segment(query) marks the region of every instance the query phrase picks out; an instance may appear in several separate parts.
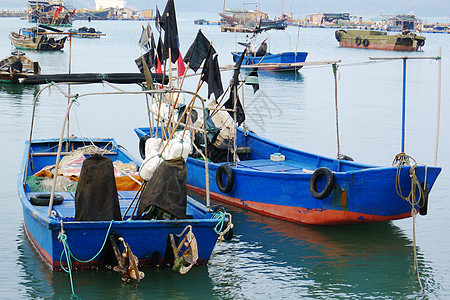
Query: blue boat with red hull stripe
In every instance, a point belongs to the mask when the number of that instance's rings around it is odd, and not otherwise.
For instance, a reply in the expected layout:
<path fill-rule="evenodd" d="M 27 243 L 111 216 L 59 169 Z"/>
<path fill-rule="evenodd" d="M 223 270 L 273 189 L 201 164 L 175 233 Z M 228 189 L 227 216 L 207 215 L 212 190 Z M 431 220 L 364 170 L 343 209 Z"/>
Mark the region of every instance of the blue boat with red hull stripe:
<path fill-rule="evenodd" d="M 425 213 L 429 193 L 441 170 L 439 167 L 414 166 L 390 167 L 377 167 L 346 160 L 332 159 L 290 148 L 265 139 L 251 132 L 244 133 L 242 129 L 238 128 L 236 141 L 238 152 L 240 148 L 247 150 L 240 154 L 238 162 L 209 163 L 209 185 L 212 198 L 242 207 L 259 213 L 294 222 L 315 225 L 337 225 L 379 222 L 411 217 L 412 204 L 400 197 L 395 189 L 397 180 L 402 195 L 406 196 L 410 194 L 412 184 L 410 174 L 412 167 L 421 186 L 417 188 L 415 208 Z M 205 188 L 205 170 L 201 159 L 189 157 L 186 162 L 188 170 L 187 184 L 190 189 L 201 193 Z M 134 129 L 140 139 L 149 133 L 149 127 Z M 278 160 L 274 153 L 283 158 Z"/>
<path fill-rule="evenodd" d="M 218 219 L 211 219 L 211 213 L 207 211 L 205 206 L 193 199 L 188 198 L 186 215 L 188 219 L 178 220 L 127 220 L 131 215 L 131 211 L 124 215 L 126 210 L 136 194 L 136 191 L 118 191 L 121 214 L 125 216 L 122 221 L 114 221 L 110 227 L 111 221 L 75 221 L 75 192 L 56 192 L 64 198 L 61 204 L 53 206 L 53 213 L 51 217 L 47 216 L 48 206 L 35 205 L 30 201 L 32 197 L 42 193 L 32 192 L 29 184 L 24 185 L 26 174 L 31 175 L 35 171 L 55 163 L 58 139 L 49 139 L 47 140 L 33 140 L 31 144 L 31 158 L 27 165 L 28 147 L 29 143 L 27 141 L 22 166 L 17 183 L 20 199 L 23 207 L 24 227 L 27 235 L 45 262 L 54 270 L 60 270 L 62 265 L 67 267 L 67 262 L 65 256 L 60 260 L 64 249 L 59 237 L 60 233 L 64 232 L 71 250 L 79 260 L 87 260 L 93 257 L 101 248 L 110 226 L 109 232 L 117 236 L 122 236 L 130 246 L 134 255 L 138 257 L 140 266 L 146 266 L 159 265 L 164 261 L 167 245 L 168 234 L 180 234 L 186 226 L 191 225 L 194 233 L 197 238 L 198 250 L 198 264 L 206 264 L 210 257 L 218 237 L 213 228 L 218 224 Z M 112 139 L 91 139 L 97 146 L 102 147 L 108 144 L 114 154 L 106 155 L 114 161 L 128 162 L 132 161 L 132 157 Z M 95 259 L 87 263 L 74 262 L 73 267 L 80 268 L 105 267 L 107 259 L 104 252 Z M 80 139 L 68 141 L 74 149 L 82 147 L 91 141 Z"/>

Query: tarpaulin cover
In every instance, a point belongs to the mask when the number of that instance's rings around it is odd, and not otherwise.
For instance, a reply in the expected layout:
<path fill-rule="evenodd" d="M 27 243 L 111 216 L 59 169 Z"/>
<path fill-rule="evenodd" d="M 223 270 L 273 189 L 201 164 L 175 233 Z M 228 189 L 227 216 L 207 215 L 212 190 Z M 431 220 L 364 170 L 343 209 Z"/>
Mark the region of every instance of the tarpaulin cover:
<path fill-rule="evenodd" d="M 139 217 L 151 206 L 157 207 L 171 214 L 178 219 L 186 219 L 187 193 L 186 183 L 187 181 L 187 168 L 184 160 L 179 158 L 180 159 L 167 160 L 163 161 L 157 168 L 141 195 L 137 215 Z"/>
<path fill-rule="evenodd" d="M 98 155 L 94 155 L 84 160 L 81 171 L 75 196 L 75 221 L 98 221 L 121 220 L 121 215 L 117 189 L 114 174 L 114 169 L 113 164 L 110 158 Z"/>

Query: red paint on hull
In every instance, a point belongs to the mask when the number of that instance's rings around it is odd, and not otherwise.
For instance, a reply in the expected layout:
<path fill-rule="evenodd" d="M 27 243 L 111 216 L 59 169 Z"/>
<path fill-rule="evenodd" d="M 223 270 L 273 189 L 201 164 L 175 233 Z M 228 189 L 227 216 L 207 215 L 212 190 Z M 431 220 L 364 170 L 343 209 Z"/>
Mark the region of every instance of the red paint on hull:
<path fill-rule="evenodd" d="M 29 231 L 27 225 L 25 221 L 24 222 L 24 226 L 25 232 L 27 236 L 32 243 L 34 247 L 39 254 L 43 259 L 46 264 L 52 269 L 54 269 L 53 266 L 53 261 L 51 257 L 47 251 L 41 247 L 40 246 Z"/>
<path fill-rule="evenodd" d="M 379 44 L 372 42 L 366 47 L 363 46 L 362 43 L 358 46 L 356 45 L 354 41 L 347 41 L 341 40 L 343 41 L 339 42 L 340 47 L 356 48 L 369 49 L 382 50 L 403 51 L 417 51 L 418 47 L 402 45 L 391 44 L 387 44 L 379 43 Z"/>
<path fill-rule="evenodd" d="M 312 225 L 344 225 L 382 222 L 412 217 L 410 212 L 403 214 L 392 216 L 385 216 L 371 215 L 353 212 L 333 210 L 313 209 L 309 209 L 296 207 L 268 204 L 251 201 L 244 201 L 241 199 L 227 196 L 214 192 L 210 192 L 211 198 L 231 204 L 246 209 L 272 217 L 298 223 Z M 187 184 L 188 189 L 200 194 L 205 194 L 205 190 Z"/>

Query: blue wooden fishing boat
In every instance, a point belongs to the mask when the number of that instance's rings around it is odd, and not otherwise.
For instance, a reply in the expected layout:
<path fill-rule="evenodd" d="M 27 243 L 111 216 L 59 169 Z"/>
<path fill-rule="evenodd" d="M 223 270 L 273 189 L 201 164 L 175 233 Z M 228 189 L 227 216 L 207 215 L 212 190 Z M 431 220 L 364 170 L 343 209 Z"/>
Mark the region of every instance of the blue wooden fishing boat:
<path fill-rule="evenodd" d="M 122 277 L 138 279 L 142 277 L 136 267 L 147 266 L 158 266 L 168 263 L 175 266 L 180 273 L 187 272 L 193 264 L 205 265 L 208 261 L 221 231 L 215 227 L 225 220 L 225 215 L 218 216 L 212 209 L 189 197 L 183 197 L 183 171 L 176 180 L 179 184 L 181 202 L 176 210 L 185 207 L 181 211 L 182 217 L 175 215 L 172 210 L 157 206 L 151 206 L 139 217 L 135 210 L 140 211 L 144 193 L 154 193 L 151 181 L 143 185 L 137 173 L 133 173 L 134 167 L 141 164 L 111 138 L 63 138 L 63 128 L 60 138 L 32 140 L 32 134 L 27 142 L 17 183 L 20 200 L 23 207 L 24 227 L 27 235 L 42 258 L 53 270 L 115 266 L 114 270 L 122 272 Z M 97 176 L 101 167 L 100 162 L 105 162 L 113 172 L 103 176 Z M 73 96 L 70 100 L 66 113 L 65 120 L 75 99 L 80 103 L 80 95 Z M 98 185 L 89 189 L 93 179 L 99 181 Z M 51 189 L 42 182 L 47 179 L 51 181 Z M 113 176 L 112 183 L 102 179 Z M 137 202 L 134 209 L 132 205 L 135 200 L 139 200 L 139 208 Z M 184 161 L 180 160 L 180 166 L 185 168 Z M 112 190 L 112 197 L 104 190 Z M 173 179 L 170 172 L 167 177 Z M 227 220 L 231 222 L 229 214 Z"/>
<path fill-rule="evenodd" d="M 258 55 L 257 53 L 244 56 L 243 65 L 259 65 L 259 69 L 281 71 L 297 70 L 303 67 L 301 65 L 296 65 L 296 64 L 305 62 L 308 54 L 307 52 L 285 52 L 277 53 L 273 54 L 269 52 L 264 53 L 266 54 Z M 243 52 L 231 52 L 234 62 L 237 62 Z"/>
<path fill-rule="evenodd" d="M 305 152 L 287 147 L 238 128 L 236 142 L 237 161 L 209 162 L 209 186 L 212 198 L 270 216 L 294 222 L 315 225 L 332 225 L 357 224 L 387 221 L 411 217 L 412 207 L 422 214 L 426 214 L 429 193 L 442 168 L 436 167 L 428 167 L 421 165 L 406 165 L 379 167 L 357 163 L 353 161 L 333 159 Z M 190 189 L 199 192 L 205 191 L 205 171 L 202 159 L 189 157 L 186 162 L 188 170 L 187 184 Z M 142 127 L 134 130 L 142 141 L 149 132 L 149 128 Z M 415 179 L 414 190 L 411 194 L 412 184 L 411 178 Z"/>
<path fill-rule="evenodd" d="M 258 34 L 272 30 L 284 30 L 283 26 L 279 27 L 275 26 L 260 26 L 248 40 L 248 42 L 237 42 L 242 46 L 246 47 L 247 50 L 242 62 L 242 65 L 257 65 L 259 69 L 278 71 L 283 71 L 298 70 L 304 66 L 300 63 L 305 63 L 308 53 L 306 52 L 288 52 L 272 53 L 268 51 L 268 47 L 266 42 L 267 38 L 258 45 L 257 46 L 256 41 Z M 231 52 L 234 62 L 237 62 L 241 56 L 243 52 Z"/>

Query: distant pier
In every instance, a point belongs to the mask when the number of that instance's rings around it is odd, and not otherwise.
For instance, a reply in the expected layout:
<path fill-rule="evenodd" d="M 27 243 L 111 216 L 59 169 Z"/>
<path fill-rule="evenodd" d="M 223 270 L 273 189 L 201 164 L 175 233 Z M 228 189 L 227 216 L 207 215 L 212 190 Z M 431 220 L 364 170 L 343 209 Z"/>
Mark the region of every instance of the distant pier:
<path fill-rule="evenodd" d="M 2 9 L 0 12 L 0 17 L 16 17 L 20 18 L 28 16 L 27 15 L 27 11 L 26 9 L 20 10 L 12 10 L 8 9 L 6 10 Z"/>

